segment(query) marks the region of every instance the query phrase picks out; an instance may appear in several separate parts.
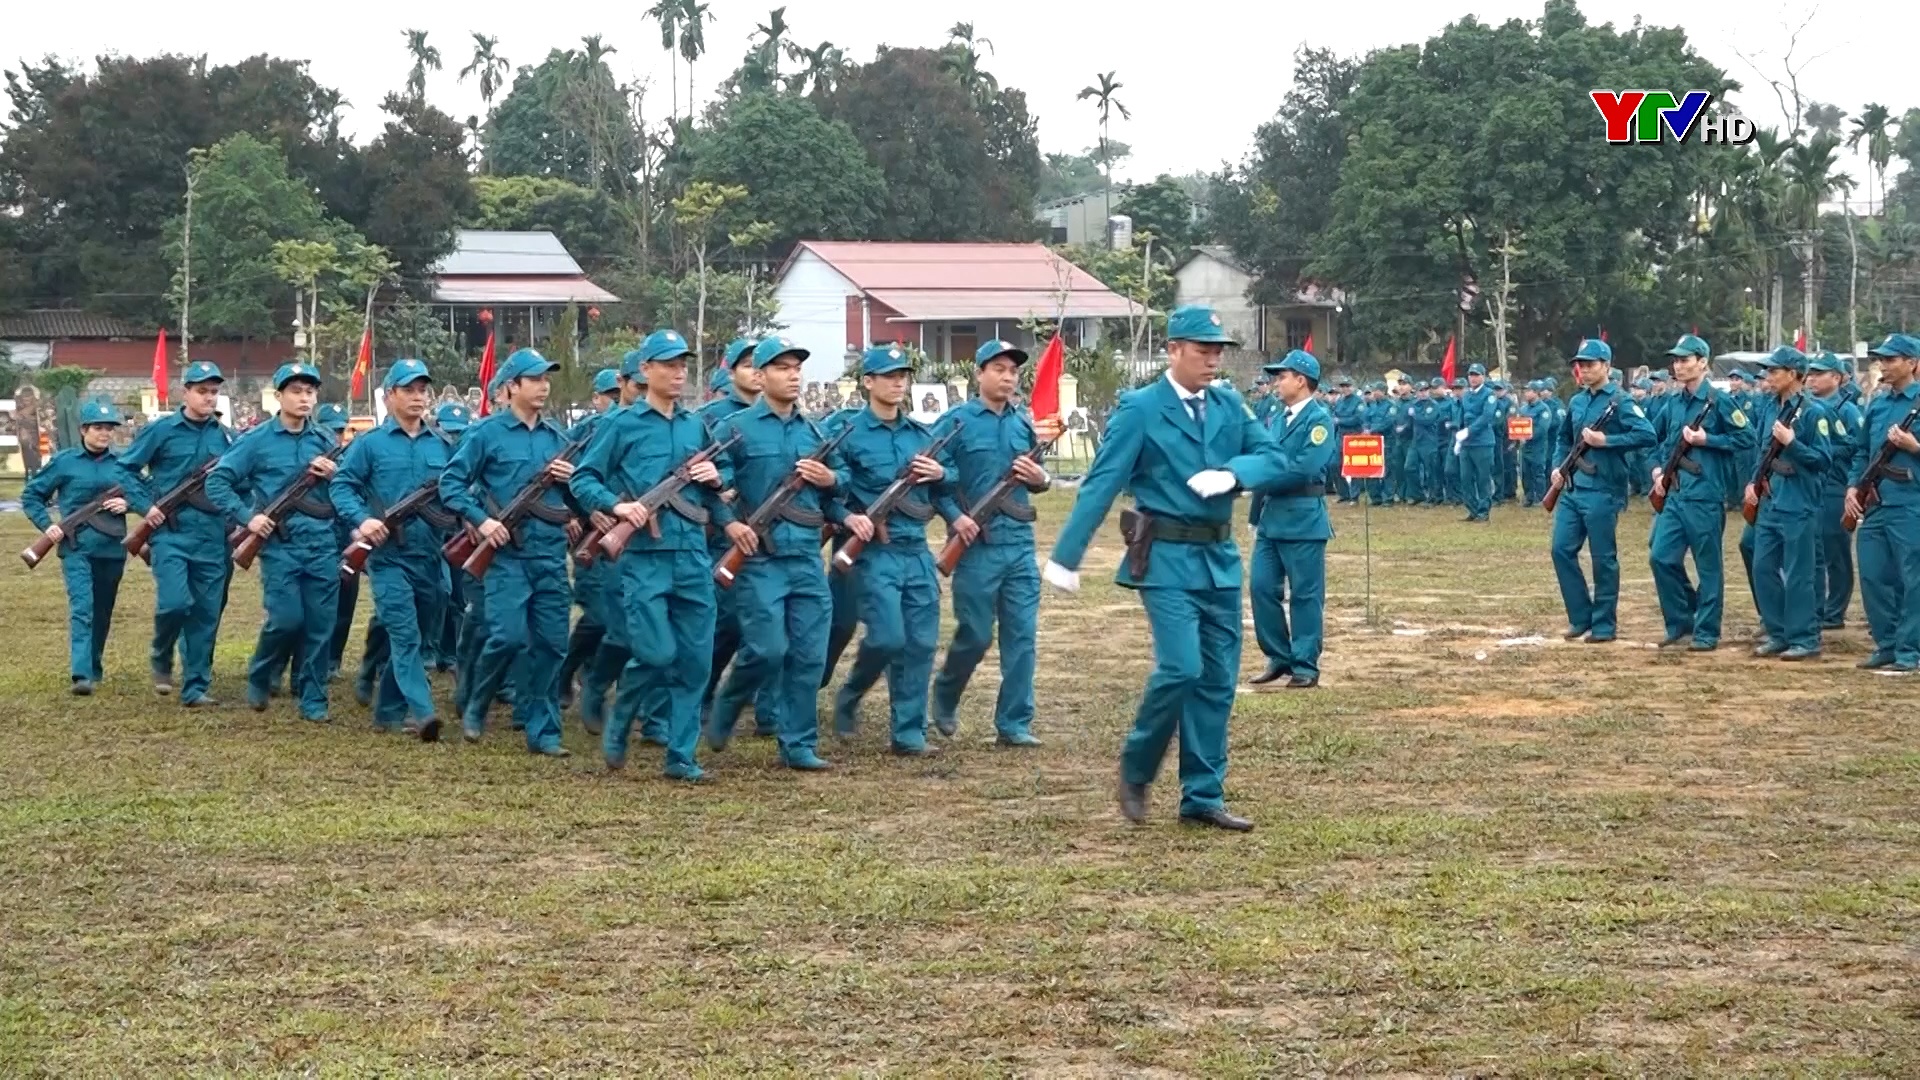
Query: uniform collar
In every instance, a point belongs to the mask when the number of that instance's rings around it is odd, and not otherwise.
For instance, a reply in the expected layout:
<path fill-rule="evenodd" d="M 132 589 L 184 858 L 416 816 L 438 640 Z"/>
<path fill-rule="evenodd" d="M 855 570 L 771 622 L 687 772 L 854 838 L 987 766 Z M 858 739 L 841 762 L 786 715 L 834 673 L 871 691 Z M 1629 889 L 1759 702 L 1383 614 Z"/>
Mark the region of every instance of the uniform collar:
<path fill-rule="evenodd" d="M 1164 377 L 1166 383 L 1181 403 L 1193 400 L 1204 399 L 1205 395 L 1205 389 L 1195 392 L 1190 392 L 1176 382 L 1168 372 Z"/>
<path fill-rule="evenodd" d="M 744 411 L 751 414 L 757 418 L 766 417 L 783 422 L 794 419 L 804 419 L 804 415 L 799 402 L 795 402 L 785 421 L 771 407 L 764 395 L 763 395 Z"/>

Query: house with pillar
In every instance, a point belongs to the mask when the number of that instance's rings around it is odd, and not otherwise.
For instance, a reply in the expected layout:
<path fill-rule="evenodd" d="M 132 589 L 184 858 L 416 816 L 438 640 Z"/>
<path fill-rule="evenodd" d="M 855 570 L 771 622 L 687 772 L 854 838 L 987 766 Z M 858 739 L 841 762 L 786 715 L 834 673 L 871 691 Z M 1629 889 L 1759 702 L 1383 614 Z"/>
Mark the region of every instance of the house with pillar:
<path fill-rule="evenodd" d="M 502 357 L 510 347 L 543 347 L 567 306 L 576 305 L 582 316 L 575 330 L 583 334 L 588 315 L 600 305 L 618 302 L 619 298 L 591 281 L 557 237 L 549 231 L 458 230 L 455 249 L 435 267 L 430 303 L 466 352 L 478 351 L 486 341 L 488 326 L 479 315 L 490 310 Z"/>

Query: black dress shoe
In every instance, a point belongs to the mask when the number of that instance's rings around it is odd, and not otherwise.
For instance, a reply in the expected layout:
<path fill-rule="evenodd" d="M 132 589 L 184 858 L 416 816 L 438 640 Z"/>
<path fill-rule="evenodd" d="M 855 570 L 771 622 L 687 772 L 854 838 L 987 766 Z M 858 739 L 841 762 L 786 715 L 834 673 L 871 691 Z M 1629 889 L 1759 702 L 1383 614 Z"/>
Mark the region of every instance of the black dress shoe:
<path fill-rule="evenodd" d="M 1181 821 L 1186 824 L 1216 828 L 1230 831 L 1243 832 L 1251 831 L 1254 827 L 1252 821 L 1232 815 L 1223 809 L 1209 809 L 1181 814 Z"/>
<path fill-rule="evenodd" d="M 1310 689 L 1318 686 L 1319 680 L 1317 675 L 1309 677 L 1296 675 L 1291 678 L 1286 685 L 1286 689 L 1295 690 Z"/>
<path fill-rule="evenodd" d="M 1263 673 L 1249 680 L 1251 685 L 1265 685 L 1276 681 L 1291 674 L 1290 668 L 1284 661 L 1272 660 Z"/>
<path fill-rule="evenodd" d="M 1118 795 L 1121 812 L 1126 819 L 1136 824 L 1144 823 L 1147 818 L 1147 804 L 1149 785 L 1129 783 L 1123 779 L 1119 782 Z"/>

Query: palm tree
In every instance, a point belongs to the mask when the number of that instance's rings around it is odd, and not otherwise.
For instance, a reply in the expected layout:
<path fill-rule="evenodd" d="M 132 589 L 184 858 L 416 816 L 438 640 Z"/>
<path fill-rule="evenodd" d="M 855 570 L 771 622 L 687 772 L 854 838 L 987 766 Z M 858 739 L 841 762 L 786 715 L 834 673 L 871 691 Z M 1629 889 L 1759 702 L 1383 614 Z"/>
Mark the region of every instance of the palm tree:
<path fill-rule="evenodd" d="M 846 66 L 843 51 L 825 40 L 811 50 L 790 43 L 787 47 L 787 56 L 803 64 L 802 70 L 786 79 L 789 92 L 798 95 L 808 91 L 815 96 L 824 96 L 832 91 L 838 74 Z"/>
<path fill-rule="evenodd" d="M 1836 106 L 1815 102 L 1807 104 L 1804 113 L 1804 119 L 1815 135 L 1824 137 L 1837 135 L 1840 126 L 1847 114 Z"/>
<path fill-rule="evenodd" d="M 985 46 L 989 52 L 993 52 L 993 44 L 989 39 L 975 36 L 974 24 L 970 22 L 958 22 L 949 31 L 950 41 L 970 52 L 977 52 L 979 46 Z"/>
<path fill-rule="evenodd" d="M 341 120 L 340 111 L 348 102 L 337 90 L 322 87 L 315 90 L 312 98 L 316 120 L 326 123 L 326 133 L 325 142 L 332 143 L 338 140 Z"/>
<path fill-rule="evenodd" d="M 473 32 L 474 52 L 470 63 L 458 73 L 458 79 L 462 84 L 469 76 L 478 75 L 479 87 L 487 115 L 491 115 L 491 101 L 504 84 L 506 76 L 511 69 L 509 61 L 496 51 L 499 39 Z M 490 172 L 490 163 L 482 150 L 480 157 L 483 170 Z M 476 149 L 480 145 L 479 130 L 476 126 L 475 131 Z"/>
<path fill-rule="evenodd" d="M 584 48 L 580 56 L 580 66 L 590 72 L 600 66 L 606 56 L 617 52 L 617 48 L 603 44 L 601 35 L 595 34 L 581 38 Z"/>
<path fill-rule="evenodd" d="M 1117 100 L 1115 94 L 1123 85 L 1115 80 L 1116 72 L 1110 71 L 1097 76 L 1097 85 L 1086 86 L 1078 93 L 1076 100 L 1095 99 L 1101 129 L 1100 148 L 1105 165 L 1106 179 L 1106 198 L 1109 214 L 1111 210 L 1111 158 L 1107 151 L 1110 144 L 1109 135 L 1110 116 L 1115 110 L 1125 119 L 1130 119 L 1130 113 L 1126 106 Z"/>
<path fill-rule="evenodd" d="M 1872 182 L 1876 178 L 1880 181 L 1883 203 L 1885 198 L 1884 171 L 1892 155 L 1891 129 L 1894 123 L 1889 110 L 1885 105 L 1874 103 L 1865 106 L 1860 115 L 1854 119 L 1853 129 L 1846 145 L 1851 150 L 1857 150 L 1863 140 L 1867 145 L 1867 154 L 1872 172 L 1869 177 L 1868 192 L 1868 215 L 1873 213 Z"/>
<path fill-rule="evenodd" d="M 689 118 L 693 115 L 695 93 L 693 66 L 706 50 L 704 38 L 704 26 L 716 20 L 709 10 L 709 4 L 700 0 L 680 0 L 681 24 L 679 39 L 679 52 L 688 64 Z"/>
<path fill-rule="evenodd" d="M 672 117 L 678 117 L 678 80 L 677 71 L 678 55 L 676 51 L 679 24 L 682 18 L 681 0 L 659 0 L 646 12 L 646 16 L 657 21 L 661 30 L 662 48 L 669 52 L 672 69 L 670 84 L 673 94 Z"/>
<path fill-rule="evenodd" d="M 407 92 L 417 102 L 424 102 L 426 75 L 429 70 L 438 71 L 442 69 L 442 61 L 438 50 L 427 43 L 428 32 L 419 30 L 407 30 L 403 32 L 407 42 L 407 48 L 413 59 L 413 64 L 407 80 Z"/>

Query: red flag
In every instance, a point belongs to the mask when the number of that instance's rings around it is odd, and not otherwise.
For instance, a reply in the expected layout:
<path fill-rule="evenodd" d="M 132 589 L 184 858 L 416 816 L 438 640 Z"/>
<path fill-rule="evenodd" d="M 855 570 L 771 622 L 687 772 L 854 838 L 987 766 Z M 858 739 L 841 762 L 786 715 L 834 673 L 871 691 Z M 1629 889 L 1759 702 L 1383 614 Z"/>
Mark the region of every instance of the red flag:
<path fill-rule="evenodd" d="M 1057 331 L 1047 344 L 1036 369 L 1031 402 L 1031 413 L 1035 420 L 1053 419 L 1058 421 L 1060 411 L 1059 382 L 1064 370 L 1064 345 L 1062 335 Z"/>
<path fill-rule="evenodd" d="M 166 408 L 168 397 L 169 369 L 166 348 L 166 338 L 164 326 L 158 332 L 152 367 L 152 376 L 156 387 L 158 404 L 162 409 Z"/>
<path fill-rule="evenodd" d="M 479 378 L 482 394 L 479 409 L 480 416 L 489 416 L 491 408 L 491 394 L 489 387 L 496 372 L 496 356 L 494 331 L 489 325 L 489 334 L 484 350 L 479 370 Z"/>
<path fill-rule="evenodd" d="M 1604 328 L 1602 327 L 1599 332 L 1599 340 L 1604 343 L 1608 341 L 1608 337 Z"/>
<path fill-rule="evenodd" d="M 1302 351 L 1313 353 L 1313 338 L 1310 331 L 1302 346 Z"/>
<path fill-rule="evenodd" d="M 1450 386 L 1456 376 L 1456 344 L 1454 338 L 1450 336 L 1441 367 L 1441 378 Z"/>
<path fill-rule="evenodd" d="M 1805 352 L 1807 348 L 1807 336 L 1804 328 L 1800 328 L 1797 332 L 1795 343 L 1795 348 L 1801 352 Z"/>
<path fill-rule="evenodd" d="M 350 399 L 358 399 L 363 392 L 367 378 L 370 374 L 372 365 L 372 324 L 369 320 L 364 329 L 356 361 L 352 373 L 350 388 Z"/>

